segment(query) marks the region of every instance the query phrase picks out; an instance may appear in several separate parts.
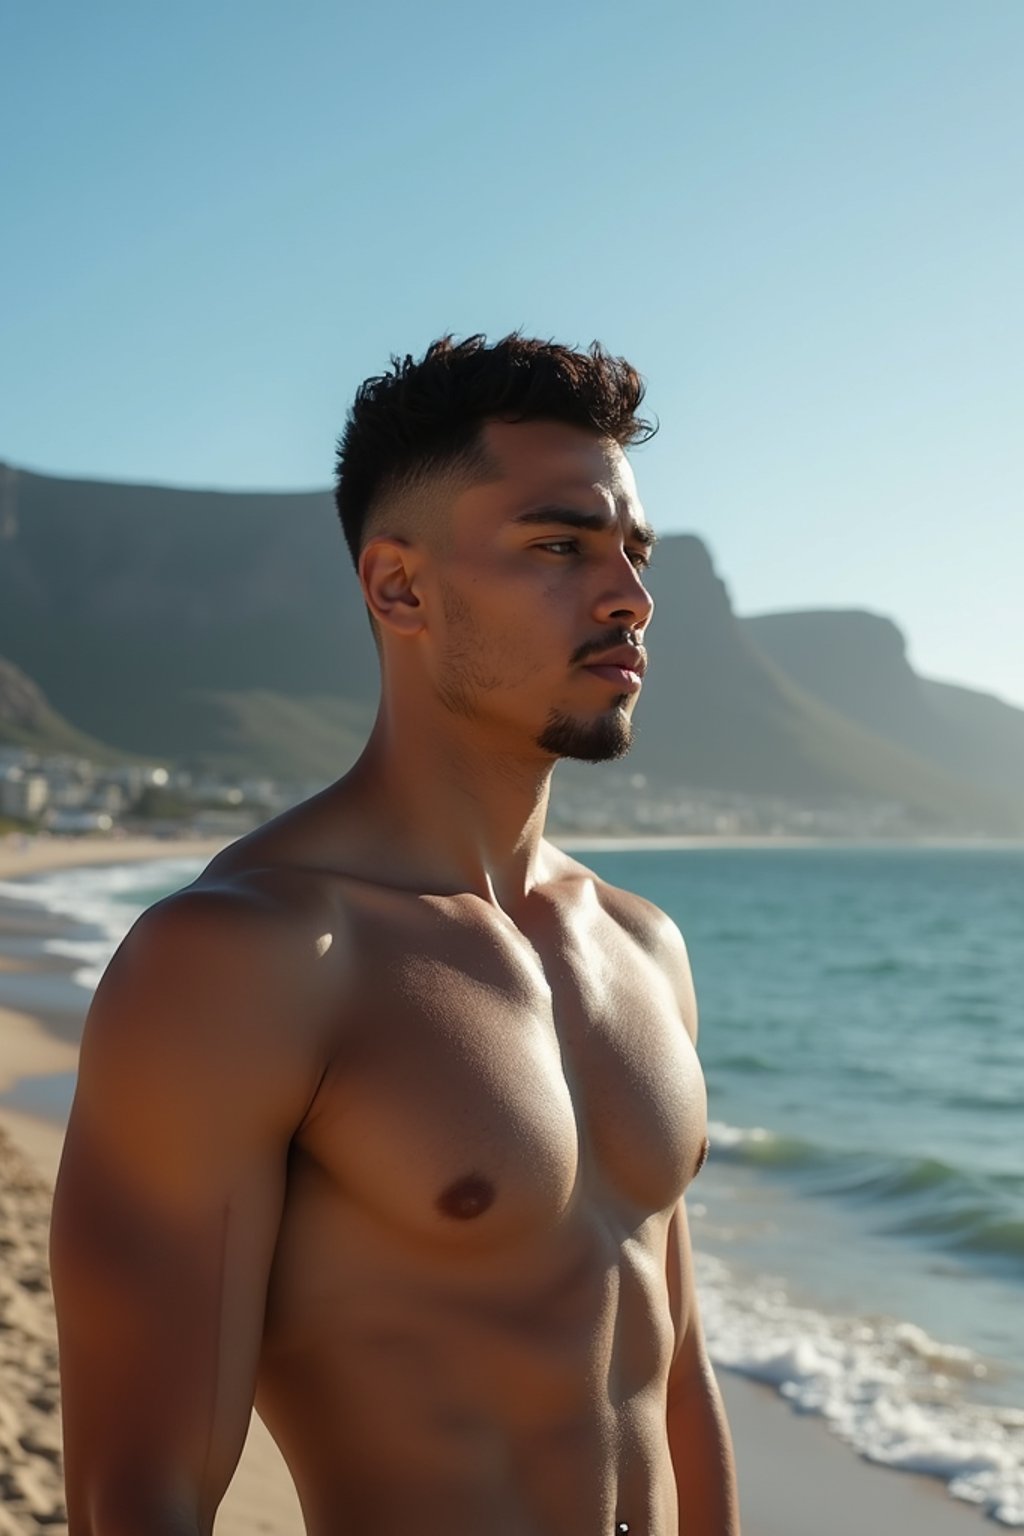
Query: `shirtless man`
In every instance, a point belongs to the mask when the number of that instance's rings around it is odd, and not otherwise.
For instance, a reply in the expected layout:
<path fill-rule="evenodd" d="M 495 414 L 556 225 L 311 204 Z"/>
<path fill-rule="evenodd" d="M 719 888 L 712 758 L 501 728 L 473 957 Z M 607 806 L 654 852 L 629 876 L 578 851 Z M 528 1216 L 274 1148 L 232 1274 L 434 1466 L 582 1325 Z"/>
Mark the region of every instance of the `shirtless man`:
<path fill-rule="evenodd" d="M 730 1435 L 700 1327 L 683 1193 L 707 1155 L 705 1085 L 696 1053 L 697 1013 L 684 943 L 671 920 L 643 899 L 611 887 L 543 839 L 550 772 L 561 755 L 598 762 L 628 749 L 652 606 L 643 577 L 652 539 L 623 448 L 645 436 L 639 378 L 624 361 L 514 337 L 492 345 L 443 341 L 360 389 L 341 447 L 337 501 L 382 656 L 382 698 L 374 731 L 356 767 L 329 788 L 231 846 L 199 879 L 140 918 L 107 970 L 89 1015 L 54 1211 L 51 1259 L 60 1335 L 70 1536 L 208 1536 L 256 1406 L 287 1458 L 311 1536 L 737 1536 L 739 1525 Z"/>

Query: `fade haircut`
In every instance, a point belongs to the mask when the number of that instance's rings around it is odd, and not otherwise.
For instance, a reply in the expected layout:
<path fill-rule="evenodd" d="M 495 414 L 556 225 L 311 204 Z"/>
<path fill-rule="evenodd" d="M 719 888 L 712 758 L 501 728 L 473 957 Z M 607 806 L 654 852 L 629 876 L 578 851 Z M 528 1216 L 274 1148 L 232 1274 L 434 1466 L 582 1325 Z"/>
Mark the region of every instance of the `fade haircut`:
<path fill-rule="evenodd" d="M 447 474 L 478 482 L 496 476 L 482 446 L 482 429 L 488 421 L 553 421 L 579 427 L 624 447 L 648 440 L 656 428 L 636 414 L 644 395 L 644 382 L 628 361 L 611 355 L 597 342 L 581 351 L 513 333 L 491 345 L 479 333 L 457 343 L 449 334 L 431 343 L 422 359 L 392 357 L 390 372 L 366 379 L 359 388 L 338 445 L 334 498 L 350 554 L 357 565 L 372 513 L 386 501 L 415 491 L 431 476 Z"/>

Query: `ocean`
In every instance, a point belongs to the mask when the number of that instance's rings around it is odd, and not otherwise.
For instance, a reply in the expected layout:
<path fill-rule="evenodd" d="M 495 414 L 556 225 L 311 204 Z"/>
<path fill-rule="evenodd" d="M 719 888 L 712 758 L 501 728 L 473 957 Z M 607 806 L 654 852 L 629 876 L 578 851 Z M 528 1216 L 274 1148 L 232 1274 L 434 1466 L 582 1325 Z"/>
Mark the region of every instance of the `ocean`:
<path fill-rule="evenodd" d="M 811 847 L 579 852 L 602 877 L 654 900 L 677 921 L 688 943 L 700 1007 L 699 1051 L 708 1083 L 711 1155 L 687 1196 L 705 1330 L 715 1362 L 772 1384 L 798 1411 L 820 1415 L 834 1432 L 871 1460 L 942 1477 L 954 1496 L 976 1503 L 1006 1525 L 1024 1528 L 1024 850 L 1017 848 Z M 47 944 L 75 962 L 74 983 L 90 989 L 137 912 L 197 874 L 199 866 L 167 859 L 158 864 L 72 870 L 0 886 L 0 896 L 30 898 L 84 926 Z M 62 1077 L 22 1082 L 10 1102 L 63 1119 L 74 1084 Z"/>

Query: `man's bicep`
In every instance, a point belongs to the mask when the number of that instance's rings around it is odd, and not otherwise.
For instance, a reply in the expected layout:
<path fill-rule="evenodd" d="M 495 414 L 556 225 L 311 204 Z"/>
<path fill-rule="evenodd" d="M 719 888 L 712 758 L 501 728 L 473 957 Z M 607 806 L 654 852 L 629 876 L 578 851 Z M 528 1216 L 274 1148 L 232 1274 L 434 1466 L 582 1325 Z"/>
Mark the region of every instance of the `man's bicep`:
<path fill-rule="evenodd" d="M 203 1521 L 210 1519 L 241 1450 L 251 1407 L 268 1278 L 284 1197 L 288 1141 L 308 1096 L 309 1068 L 286 1047 L 289 1020 L 275 1017 L 275 989 L 264 954 L 248 973 L 245 925 L 188 902 L 141 925 L 112 964 L 97 994 L 84 1034 L 79 1080 L 54 1201 L 51 1253 L 60 1340 L 68 1499 L 84 1528 L 98 1505 L 159 1529 L 166 1499 L 185 1501 Z"/>
<path fill-rule="evenodd" d="M 269 1160 L 223 1183 L 213 1171 L 207 1193 L 189 1213 L 179 1195 L 172 1209 L 115 1173 L 83 1136 L 72 1132 L 55 1199 L 51 1259 L 59 1334 L 68 1502 L 72 1515 L 81 1519 L 86 1509 L 139 1517 L 139 1529 L 156 1529 L 165 1501 L 175 1496 L 211 1519 L 240 1455 L 251 1411 L 269 1268 L 280 1217 L 284 1160 Z"/>

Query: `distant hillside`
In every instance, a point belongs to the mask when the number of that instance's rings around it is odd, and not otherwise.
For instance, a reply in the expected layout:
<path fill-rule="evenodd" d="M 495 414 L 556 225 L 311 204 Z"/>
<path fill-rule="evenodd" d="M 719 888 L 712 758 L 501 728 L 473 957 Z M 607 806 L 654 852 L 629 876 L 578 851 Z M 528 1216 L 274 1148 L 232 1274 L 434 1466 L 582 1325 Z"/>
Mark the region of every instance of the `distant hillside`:
<path fill-rule="evenodd" d="M 264 711 L 270 694 L 292 702 L 287 721 L 278 710 L 277 769 L 303 777 L 326 765 L 323 740 L 331 712 L 320 707 L 323 699 L 335 699 L 336 751 L 353 721 L 341 700 L 370 707 L 377 690 L 377 662 L 328 494 L 227 494 L 59 480 L 17 471 L 0 508 L 0 654 L 7 654 L 41 685 L 56 707 L 89 733 L 126 749 L 163 757 L 248 759 L 250 765 L 267 763 L 268 738 L 277 728 Z"/>
<path fill-rule="evenodd" d="M 1017 813 L 999 796 L 964 782 L 922 753 L 911 751 L 801 687 L 751 640 L 749 629 L 735 619 L 726 588 L 716 574 L 705 546 L 696 537 L 683 535 L 660 539 L 651 584 L 657 608 L 651 635 L 652 660 L 639 719 L 638 740 L 630 761 L 656 777 L 754 793 L 773 793 L 793 798 L 843 796 L 903 802 L 925 821 L 996 819 L 1014 826 Z"/>
<path fill-rule="evenodd" d="M 936 764 L 948 774 L 1024 803 L 1024 712 L 984 693 L 922 678 L 909 666 L 905 636 L 890 619 L 864 611 L 825 610 L 766 614 L 739 620 L 743 632 L 804 691 L 882 737 Z"/>
<path fill-rule="evenodd" d="M 957 761 L 979 781 L 1002 787 L 1018 799 L 1024 792 L 1024 711 L 1008 704 L 996 697 L 961 686 L 929 679 L 921 679 L 925 692 L 936 712 L 950 729 L 952 740 L 947 748 L 950 762 Z"/>
<path fill-rule="evenodd" d="M 62 480 L 9 471 L 0 493 L 0 649 L 40 683 L 56 708 L 89 733 L 131 751 L 253 768 L 299 778 L 334 776 L 352 761 L 372 716 L 379 674 L 364 608 L 328 494 L 228 494 Z M 754 643 L 753 631 L 738 622 L 704 545 L 693 536 L 670 536 L 660 543 L 652 584 L 658 606 L 636 748 L 629 762 L 656 782 L 802 797 L 844 796 L 903 803 L 926 825 L 1002 829 L 1016 822 L 998 789 L 964 782 L 948 764 L 920 746 L 902 742 L 798 682 Z"/>
<path fill-rule="evenodd" d="M 188 756 L 193 760 L 241 775 L 257 770 L 282 779 L 327 782 L 343 773 L 357 759 L 372 726 L 374 711 L 371 704 L 330 696 L 296 698 L 256 689 L 236 692 L 197 692 L 182 699 L 182 711 L 188 731 Z"/>
<path fill-rule="evenodd" d="M 43 753 L 65 753 L 89 756 L 100 763 L 110 760 L 115 756 L 109 748 L 72 727 L 53 710 L 36 684 L 14 665 L 0 656 L 0 746 L 13 746 Z"/>

